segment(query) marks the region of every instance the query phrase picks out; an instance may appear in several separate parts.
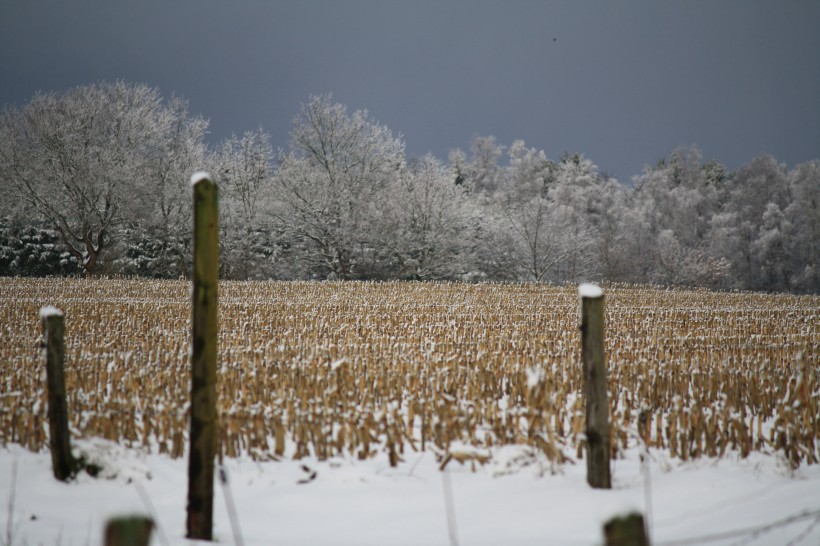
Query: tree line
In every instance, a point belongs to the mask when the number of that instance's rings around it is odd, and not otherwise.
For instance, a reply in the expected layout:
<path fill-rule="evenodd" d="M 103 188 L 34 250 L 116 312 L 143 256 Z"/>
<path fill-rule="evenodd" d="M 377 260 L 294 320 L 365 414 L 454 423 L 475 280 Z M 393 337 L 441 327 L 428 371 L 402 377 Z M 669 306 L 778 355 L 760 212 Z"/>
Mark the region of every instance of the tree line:
<path fill-rule="evenodd" d="M 174 278 L 190 274 L 191 236 L 190 173 L 209 170 L 220 187 L 221 277 L 229 279 L 406 279 L 431 280 L 573 282 L 586 280 L 777 291 L 820 292 L 820 275 L 817 264 L 820 235 L 820 159 L 788 168 L 769 155 L 758 157 L 732 173 L 717 161 L 704 162 L 697 147 L 678 148 L 624 185 L 608 176 L 584 155 L 565 153 L 556 160 L 519 140 L 504 146 L 490 136 L 474 136 L 469 151 L 453 150 L 446 161 L 433 156 L 407 157 L 403 140 L 364 111 L 351 112 L 328 95 L 310 97 L 294 119 L 288 150 L 273 150 L 269 135 L 261 129 L 226 139 L 213 147 L 206 144 L 207 120 L 190 113 L 184 100 L 163 98 L 157 88 L 120 82 L 80 86 L 64 92 L 39 94 L 20 108 L 6 106 L 0 115 L 0 181 L 4 195 L 0 209 L 0 275 L 120 275 Z"/>

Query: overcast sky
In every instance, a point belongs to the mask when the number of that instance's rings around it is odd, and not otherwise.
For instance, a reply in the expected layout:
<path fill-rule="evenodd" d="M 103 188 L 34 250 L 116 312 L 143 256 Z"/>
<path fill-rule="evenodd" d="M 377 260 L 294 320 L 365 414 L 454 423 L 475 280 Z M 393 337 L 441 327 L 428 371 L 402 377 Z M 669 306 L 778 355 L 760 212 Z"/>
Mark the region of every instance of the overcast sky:
<path fill-rule="evenodd" d="M 119 79 L 157 86 L 164 95 L 178 94 L 188 100 L 191 110 L 211 120 L 211 142 L 260 127 L 271 133 L 275 147 L 287 147 L 292 118 L 311 94 L 329 93 L 352 110 L 367 108 L 373 117 L 404 136 L 409 156 L 431 152 L 444 160 L 453 148 L 468 150 L 472 135 L 493 135 L 504 145 L 520 138 L 555 159 L 565 151 L 584 153 L 604 170 L 624 182 L 680 145 L 699 145 L 705 160 L 715 159 L 734 169 L 765 152 L 790 165 L 820 157 L 820 0 L 647 1 L 445 0 L 225 0 L 105 1 L 1 0 L 0 5 L 0 104 L 22 105 L 38 91 L 62 90 L 80 84 Z"/>

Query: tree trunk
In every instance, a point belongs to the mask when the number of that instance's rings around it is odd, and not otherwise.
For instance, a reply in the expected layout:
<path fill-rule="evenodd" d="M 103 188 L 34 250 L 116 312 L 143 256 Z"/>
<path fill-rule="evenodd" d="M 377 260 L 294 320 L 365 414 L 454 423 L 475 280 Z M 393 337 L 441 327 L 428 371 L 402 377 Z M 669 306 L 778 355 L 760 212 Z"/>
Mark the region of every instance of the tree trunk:
<path fill-rule="evenodd" d="M 96 268 L 99 256 L 99 252 L 91 248 L 87 248 L 88 258 L 83 262 L 84 272 L 85 277 L 90 278 L 94 275 Z"/>

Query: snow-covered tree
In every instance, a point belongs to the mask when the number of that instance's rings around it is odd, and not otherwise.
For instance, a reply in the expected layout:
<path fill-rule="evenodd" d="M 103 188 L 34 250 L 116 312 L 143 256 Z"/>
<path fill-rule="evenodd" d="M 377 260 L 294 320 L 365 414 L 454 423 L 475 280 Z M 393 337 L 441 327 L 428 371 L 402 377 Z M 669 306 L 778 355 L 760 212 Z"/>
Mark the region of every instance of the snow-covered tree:
<path fill-rule="evenodd" d="M 500 167 L 497 163 L 497 156 L 503 148 L 496 145 L 492 137 L 474 140 L 474 158 L 469 180 L 482 180 L 481 186 L 484 190 L 476 195 L 484 211 L 482 216 L 487 232 L 480 247 L 480 258 L 485 272 L 492 278 L 543 281 L 547 272 L 563 257 L 560 248 L 561 227 L 555 224 L 554 208 L 547 197 L 547 183 L 552 177 L 554 163 L 547 159 L 543 151 L 527 147 L 523 141 L 516 141 L 509 149 L 507 167 Z M 485 150 L 485 154 L 476 154 L 476 150 Z"/>
<path fill-rule="evenodd" d="M 274 183 L 277 199 L 274 215 L 284 232 L 289 234 L 295 247 L 294 251 L 302 257 L 309 273 L 325 277 L 348 279 L 368 275 L 367 269 L 381 250 L 375 247 L 383 222 L 382 211 L 376 206 L 381 200 L 381 194 L 405 168 L 404 145 L 401 137 L 395 137 L 389 129 L 373 120 L 365 110 L 349 114 L 345 105 L 332 102 L 331 96 L 313 96 L 302 108 L 294 122 L 289 153 L 280 157 Z"/>
<path fill-rule="evenodd" d="M 729 187 L 727 200 L 721 211 L 734 214 L 737 224 L 735 257 L 732 261 L 732 276 L 742 288 L 752 289 L 771 288 L 763 277 L 764 265 L 761 261 L 762 256 L 756 247 L 756 242 L 760 236 L 763 217 L 770 204 L 776 205 L 781 211 L 785 209 L 790 201 L 786 167 L 770 156 L 764 155 L 753 160 L 736 171 Z"/>
<path fill-rule="evenodd" d="M 480 246 L 479 261 L 490 278 L 560 282 L 598 277 L 600 273 L 595 257 L 597 246 L 597 226 L 605 209 L 612 182 L 600 175 L 595 164 L 579 154 L 566 155 L 557 163 L 547 158 L 543 151 L 527 147 L 523 141 L 516 141 L 508 148 L 507 165 L 498 165 L 498 156 L 503 147 L 496 144 L 494 139 L 489 137 L 474 141 L 473 160 L 464 165 L 464 154 L 451 154 L 451 161 L 459 174 L 465 174 L 466 185 L 474 189 L 476 180 L 482 181 L 476 198 L 484 212 L 482 218 L 486 233 Z M 617 229 L 613 223 L 609 229 Z"/>
<path fill-rule="evenodd" d="M 800 291 L 820 293 L 820 160 L 813 160 L 796 166 L 788 175 L 791 199 L 785 210 L 785 219 L 792 228 L 791 238 L 790 275 L 789 282 L 790 288 Z"/>
<path fill-rule="evenodd" d="M 600 195 L 600 187 L 603 181 L 594 162 L 579 154 L 565 154 L 557 166 L 554 185 L 549 189 L 548 196 L 555 209 L 554 214 L 561 228 L 561 246 L 563 250 L 563 260 L 557 264 L 553 277 L 557 281 L 579 281 L 597 277 L 599 273 L 595 253 L 596 227 L 601 212 Z"/>
<path fill-rule="evenodd" d="M 79 273 L 82 268 L 74 256 L 69 253 L 61 242 L 59 234 L 54 230 L 42 225 L 36 225 L 29 221 L 26 225 L 0 216 L 0 276 L 34 276 L 75 275 Z"/>
<path fill-rule="evenodd" d="M 94 274 L 107 251 L 129 221 L 138 222 L 134 215 L 145 210 L 140 207 L 140 195 L 149 195 L 157 200 L 156 187 L 160 173 L 169 172 L 161 162 L 173 161 L 167 156 L 180 132 L 187 133 L 188 117 L 184 101 L 164 101 L 157 90 L 146 86 L 116 82 L 80 86 L 63 93 L 38 94 L 22 108 L 6 108 L 0 117 L 0 178 L 3 184 L 34 209 L 57 230 L 67 248 L 82 264 L 86 275 Z M 197 127 L 204 127 L 204 122 L 196 121 Z"/>
<path fill-rule="evenodd" d="M 172 97 L 163 120 L 164 136 L 156 142 L 152 153 L 143 158 L 142 176 L 133 188 L 134 198 L 123 217 L 126 226 L 116 241 L 116 267 L 119 272 L 153 277 L 172 278 L 189 275 L 192 251 L 191 242 L 192 210 L 189 180 L 191 174 L 204 168 L 210 169 L 208 153 L 204 141 L 208 123 L 199 116 L 190 116 L 186 103 Z"/>
<path fill-rule="evenodd" d="M 274 156 L 269 135 L 261 130 L 245 133 L 241 138 L 233 136 L 221 143 L 215 153 L 214 161 L 220 189 L 220 227 L 223 233 L 221 240 L 221 265 L 227 277 L 242 279 L 271 277 L 278 244 L 271 227 L 270 216 L 272 212 L 273 184 L 273 166 Z"/>
<path fill-rule="evenodd" d="M 479 194 L 490 195 L 497 191 L 504 181 L 506 174 L 503 166 L 498 163 L 504 154 L 504 147 L 498 144 L 493 136 L 473 136 L 470 147 L 471 155 L 469 159 L 462 150 L 452 150 L 448 157 L 451 167 L 454 171 L 456 184 L 463 186 L 472 192 Z"/>
<path fill-rule="evenodd" d="M 656 167 L 645 169 L 643 173 L 635 179 L 635 185 L 642 199 L 651 199 L 654 205 L 658 222 L 657 231 L 668 229 L 672 230 L 677 240 L 689 247 L 699 247 L 705 238 L 711 216 L 715 211 L 718 201 L 718 190 L 715 186 L 714 177 L 719 170 L 719 166 L 714 164 L 703 166 L 700 151 L 693 147 L 681 147 L 674 150 L 668 159 L 662 159 Z"/>
<path fill-rule="evenodd" d="M 634 223 L 640 222 L 640 218 L 631 208 L 632 203 L 630 199 L 634 192 L 618 183 L 615 179 L 602 177 L 594 194 L 590 196 L 590 206 L 592 210 L 590 217 L 590 223 L 594 232 L 591 251 L 594 257 L 596 266 L 588 278 L 593 279 L 597 277 L 606 282 L 628 281 L 634 270 L 634 264 L 631 252 L 635 245 L 640 244 L 640 236 L 636 234 Z"/>
<path fill-rule="evenodd" d="M 385 229 L 378 245 L 385 253 L 382 259 L 386 273 L 394 277 L 424 280 L 435 279 L 463 279 L 469 277 L 474 268 L 474 252 L 476 233 L 476 218 L 471 198 L 465 188 L 455 182 L 450 169 L 432 155 L 428 155 L 411 161 L 402 176 L 396 176 L 389 186 L 381 205 Z"/>
<path fill-rule="evenodd" d="M 643 228 L 636 234 L 646 242 L 640 246 L 641 252 L 633 257 L 637 274 L 633 280 L 672 284 L 718 286 L 726 275 L 729 258 L 726 253 L 731 251 L 735 234 L 731 232 L 732 227 L 714 220 L 722 202 L 729 195 L 727 185 L 728 177 L 723 166 L 714 162 L 703 164 L 700 151 L 694 147 L 683 147 L 675 149 L 668 159 L 663 159 L 654 167 L 647 167 L 641 175 L 635 178 L 634 208 L 641 211 Z M 724 216 L 723 221 L 731 217 Z"/>
<path fill-rule="evenodd" d="M 792 226 L 779 206 L 774 203 L 769 203 L 764 211 L 762 216 L 757 238 L 751 246 L 757 262 L 760 264 L 760 274 L 763 288 L 770 290 L 782 290 L 787 287 L 790 276 L 789 268 L 792 254 L 791 247 L 793 241 L 791 237 Z"/>

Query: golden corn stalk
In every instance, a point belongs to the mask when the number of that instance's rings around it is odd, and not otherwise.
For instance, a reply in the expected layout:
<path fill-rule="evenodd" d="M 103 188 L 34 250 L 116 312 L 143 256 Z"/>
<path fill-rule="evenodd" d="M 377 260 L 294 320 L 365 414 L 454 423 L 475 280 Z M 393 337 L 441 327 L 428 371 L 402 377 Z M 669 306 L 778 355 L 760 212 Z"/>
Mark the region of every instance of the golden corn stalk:
<path fill-rule="evenodd" d="M 555 463 L 584 452 L 584 408 L 576 288 L 527 284 L 220 282 L 218 457 L 248 456 L 259 459 L 387 456 L 392 464 L 400 464 L 409 451 L 429 450 L 458 461 L 464 445 L 486 450 L 503 444 L 526 444 Z M 607 290 L 606 333 L 612 456 L 640 441 L 682 460 L 757 452 L 777 454 L 793 465 L 820 462 L 820 297 L 655 289 L 617 284 Z M 189 401 L 190 287 L 186 281 L 1 278 L 0 289 L 0 443 L 17 443 L 35 451 L 47 448 L 46 395 L 40 360 L 38 310 L 44 304 L 59 306 L 71 320 L 66 338 L 66 380 L 71 430 L 176 457 L 185 455 Z"/>

